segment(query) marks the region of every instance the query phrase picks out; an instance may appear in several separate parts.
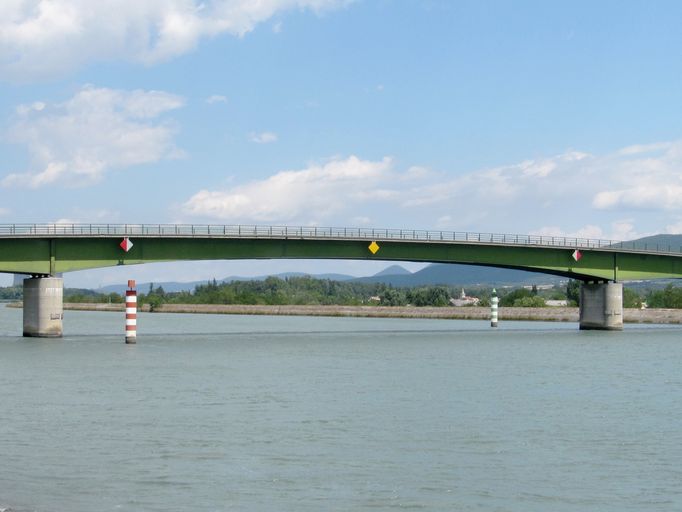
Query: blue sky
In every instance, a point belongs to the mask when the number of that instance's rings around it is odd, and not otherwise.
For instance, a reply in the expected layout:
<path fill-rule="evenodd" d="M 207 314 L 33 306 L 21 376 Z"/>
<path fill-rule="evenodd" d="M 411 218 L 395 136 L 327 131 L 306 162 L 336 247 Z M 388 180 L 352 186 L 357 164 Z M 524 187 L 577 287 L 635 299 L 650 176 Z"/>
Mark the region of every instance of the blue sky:
<path fill-rule="evenodd" d="M 626 240 L 651 233 L 682 233 L 682 47 L 680 2 L 587 2 L 270 0 L 259 2 L 219 0 L 11 0 L 0 3 L 0 222 L 186 223 L 362 226 L 585 236 Z M 95 286 L 126 280 L 193 280 L 294 270 L 345 272 L 360 275 L 382 269 L 381 263 L 276 261 L 179 263 L 68 274 L 67 286 Z"/>

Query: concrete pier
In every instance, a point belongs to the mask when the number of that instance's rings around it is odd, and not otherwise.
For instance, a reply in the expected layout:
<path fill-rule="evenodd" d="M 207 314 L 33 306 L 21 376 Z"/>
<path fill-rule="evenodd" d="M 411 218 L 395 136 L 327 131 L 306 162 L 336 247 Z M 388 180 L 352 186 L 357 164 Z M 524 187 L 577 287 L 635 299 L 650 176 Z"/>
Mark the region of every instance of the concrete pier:
<path fill-rule="evenodd" d="M 607 283 L 582 283 L 580 290 L 580 305 L 579 326 L 581 330 L 623 330 L 623 288 L 622 283 L 605 282 Z"/>
<path fill-rule="evenodd" d="M 63 279 L 55 277 L 34 277 L 23 280 L 23 335 L 27 337 L 61 337 L 63 333 Z"/>

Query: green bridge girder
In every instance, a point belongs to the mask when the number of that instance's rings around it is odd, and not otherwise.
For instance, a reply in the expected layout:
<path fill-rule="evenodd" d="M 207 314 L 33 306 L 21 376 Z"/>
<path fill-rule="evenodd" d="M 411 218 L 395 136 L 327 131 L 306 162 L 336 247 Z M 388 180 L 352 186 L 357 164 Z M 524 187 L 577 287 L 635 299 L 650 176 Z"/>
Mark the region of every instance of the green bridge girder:
<path fill-rule="evenodd" d="M 582 258 L 576 262 L 572 256 L 574 248 L 514 243 L 497 243 L 472 241 L 402 240 L 375 238 L 310 237 L 216 236 L 129 235 L 134 245 L 127 254 L 119 245 L 123 238 L 120 234 L 109 236 L 98 235 L 74 236 L 57 234 L 53 236 L 3 235 L 0 239 L 0 272 L 45 275 L 103 267 L 161 262 L 205 260 L 258 259 L 343 259 L 451 263 L 481 265 L 517 269 L 564 276 L 585 281 L 613 281 L 667 278 L 682 278 L 682 254 L 619 249 L 607 247 L 581 248 Z M 376 241 L 380 248 L 375 255 L 368 248 L 371 241 Z"/>

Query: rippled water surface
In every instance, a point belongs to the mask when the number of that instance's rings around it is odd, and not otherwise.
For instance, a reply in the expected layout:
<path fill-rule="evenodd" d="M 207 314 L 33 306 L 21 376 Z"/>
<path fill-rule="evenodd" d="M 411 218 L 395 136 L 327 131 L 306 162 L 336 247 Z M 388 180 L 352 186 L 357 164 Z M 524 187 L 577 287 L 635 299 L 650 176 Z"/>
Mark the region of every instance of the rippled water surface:
<path fill-rule="evenodd" d="M 123 314 L 67 312 L 63 340 L 20 339 L 21 310 L 0 309 L 0 507 L 18 511 L 315 511 L 322 510 L 621 511 L 682 510 L 682 339 L 680 327 L 630 327 L 620 333 L 579 332 L 575 324 L 505 323 L 495 331 L 484 322 L 467 321 L 141 314 L 137 346 L 123 344 Z"/>

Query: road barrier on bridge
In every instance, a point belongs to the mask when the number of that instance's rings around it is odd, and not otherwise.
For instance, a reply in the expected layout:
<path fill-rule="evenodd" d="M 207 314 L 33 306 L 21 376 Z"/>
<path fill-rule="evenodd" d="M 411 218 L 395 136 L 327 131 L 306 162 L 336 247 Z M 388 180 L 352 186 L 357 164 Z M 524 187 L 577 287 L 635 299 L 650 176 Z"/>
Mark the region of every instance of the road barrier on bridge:
<path fill-rule="evenodd" d="M 136 237 L 237 238 L 258 238 L 368 240 L 462 243 L 470 243 L 534 246 L 578 249 L 604 249 L 643 253 L 682 254 L 682 247 L 660 244 L 651 244 L 634 241 L 625 241 L 557 236 L 464 232 L 398 229 L 356 228 L 337 227 L 230 225 L 158 224 L 0 224 L 0 238 L 89 237 L 108 237 L 113 236 Z"/>

